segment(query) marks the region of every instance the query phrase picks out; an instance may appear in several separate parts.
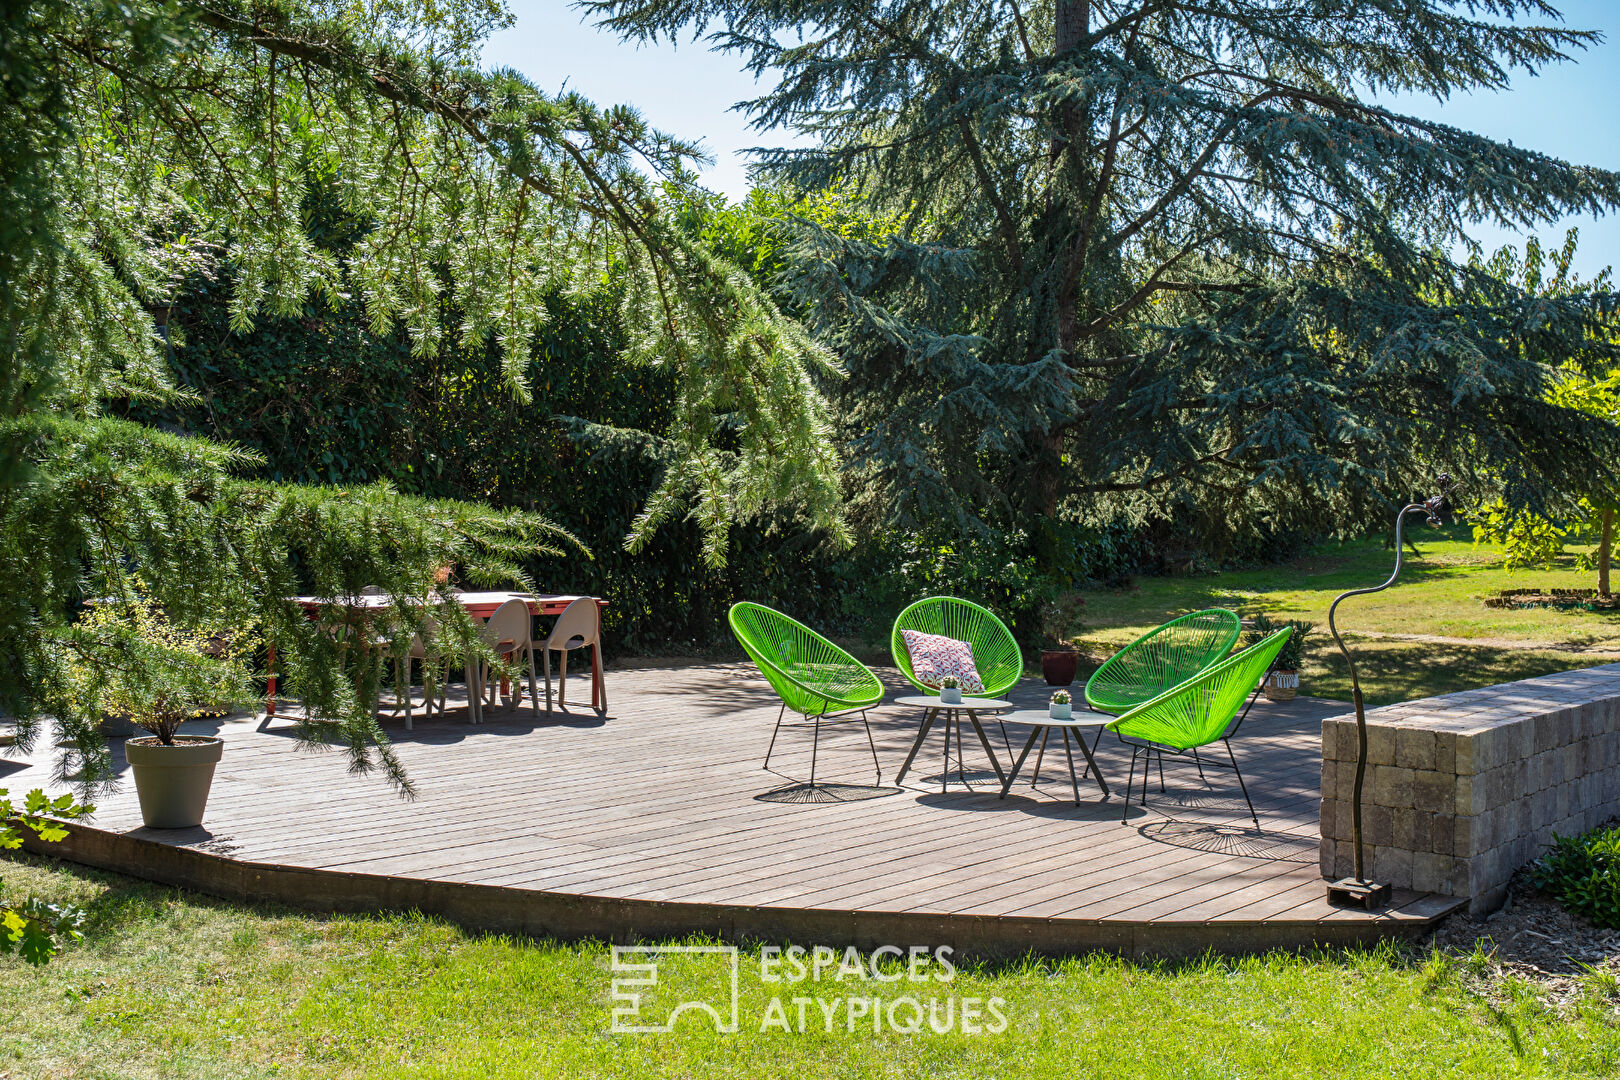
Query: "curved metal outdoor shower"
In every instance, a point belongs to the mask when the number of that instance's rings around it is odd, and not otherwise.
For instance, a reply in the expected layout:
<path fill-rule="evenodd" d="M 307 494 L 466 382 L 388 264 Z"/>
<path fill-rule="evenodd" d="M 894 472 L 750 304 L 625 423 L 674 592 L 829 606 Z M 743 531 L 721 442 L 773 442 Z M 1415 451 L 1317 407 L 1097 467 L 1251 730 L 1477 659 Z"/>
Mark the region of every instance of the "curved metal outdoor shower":
<path fill-rule="evenodd" d="M 1391 886 L 1386 883 L 1375 883 L 1367 879 L 1364 865 L 1362 835 L 1362 799 L 1368 743 L 1363 696 L 1353 656 L 1336 627 L 1336 613 L 1340 604 L 1348 598 L 1381 592 L 1391 587 L 1396 581 L 1402 569 L 1404 552 L 1404 520 L 1409 513 L 1424 512 L 1431 527 L 1440 525 L 1439 510 L 1456 486 L 1449 475 L 1441 474 L 1437 479 L 1441 491 L 1422 502 L 1408 504 L 1399 511 L 1395 520 L 1395 565 L 1388 579 L 1377 586 L 1346 591 L 1336 598 L 1330 608 L 1328 620 L 1330 632 L 1346 661 L 1351 678 L 1358 739 L 1357 760 L 1352 802 L 1352 829 L 1354 868 L 1353 876 L 1332 882 L 1328 887 L 1329 903 L 1351 904 L 1373 910 L 1389 901 Z"/>

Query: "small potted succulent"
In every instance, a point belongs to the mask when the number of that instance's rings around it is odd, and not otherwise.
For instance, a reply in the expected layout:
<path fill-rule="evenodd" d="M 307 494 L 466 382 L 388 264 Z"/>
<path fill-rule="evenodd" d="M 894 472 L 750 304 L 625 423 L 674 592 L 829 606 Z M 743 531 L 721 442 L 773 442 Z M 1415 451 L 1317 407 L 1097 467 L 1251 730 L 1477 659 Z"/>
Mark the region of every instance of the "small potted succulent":
<path fill-rule="evenodd" d="M 963 699 L 960 681 L 959 677 L 952 675 L 944 675 L 941 680 L 939 695 L 942 704 L 961 704 Z"/>
<path fill-rule="evenodd" d="M 1068 686 L 1072 684 L 1078 671 L 1079 654 L 1070 640 L 1081 628 L 1080 614 L 1086 602 L 1078 593 L 1068 592 L 1057 596 L 1041 608 L 1041 623 L 1044 640 L 1041 657 L 1043 679 L 1049 686 Z"/>
<path fill-rule="evenodd" d="M 1268 700 L 1280 702 L 1293 700 L 1298 692 L 1306 638 L 1314 628 L 1314 623 L 1296 620 L 1277 622 L 1264 614 L 1257 614 L 1250 622 L 1249 628 L 1245 632 L 1245 646 L 1252 647 L 1276 631 L 1288 626 L 1293 627 L 1294 632 L 1280 650 L 1263 687 L 1263 693 Z"/>
<path fill-rule="evenodd" d="M 125 759 L 131 767 L 145 825 L 154 828 L 184 828 L 201 824 L 216 764 L 222 757 L 223 741 L 216 736 L 180 734 L 180 725 L 203 714 L 219 715 L 217 709 L 256 704 L 258 697 L 247 662 L 258 640 L 246 630 L 194 629 L 177 626 L 153 603 L 138 601 L 130 603 L 100 602 L 74 626 L 69 646 L 74 655 L 75 694 L 87 709 L 126 717 L 147 735 L 125 739 Z"/>
<path fill-rule="evenodd" d="M 1063 720 L 1072 719 L 1072 695 L 1067 689 L 1059 689 L 1052 694 L 1049 706 L 1049 718 Z"/>

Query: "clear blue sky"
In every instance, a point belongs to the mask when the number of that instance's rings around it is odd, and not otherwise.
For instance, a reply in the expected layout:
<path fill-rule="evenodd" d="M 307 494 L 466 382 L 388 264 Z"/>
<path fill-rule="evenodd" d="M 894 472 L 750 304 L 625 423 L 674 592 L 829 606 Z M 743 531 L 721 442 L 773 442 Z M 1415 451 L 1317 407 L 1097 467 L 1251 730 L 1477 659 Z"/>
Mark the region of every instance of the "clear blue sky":
<path fill-rule="evenodd" d="M 543 88 L 555 91 L 565 83 L 600 104 L 626 103 L 635 106 L 655 126 L 681 138 L 700 139 L 717 161 L 703 176 L 705 185 L 736 199 L 746 191 L 746 159 L 738 153 L 748 146 L 780 144 L 782 133 L 753 133 L 732 105 L 759 92 L 733 56 L 709 52 L 701 42 L 634 48 L 581 22 L 580 13 L 562 0 L 510 0 L 517 25 L 493 38 L 485 52 L 488 63 L 517 68 Z M 1421 98 L 1391 102 L 1392 107 L 1572 161 L 1620 170 L 1620 0 L 1553 0 L 1571 27 L 1604 31 L 1608 40 L 1569 63 L 1546 69 L 1538 78 L 1516 73 L 1512 89 L 1501 93 L 1464 95 L 1443 103 Z M 1584 277 L 1610 264 L 1620 265 L 1620 214 L 1600 219 L 1572 219 L 1542 232 L 1543 238 L 1560 241 L 1567 226 L 1580 225 L 1581 237 L 1577 266 Z M 1489 250 L 1524 238 L 1482 225 L 1475 235 Z"/>

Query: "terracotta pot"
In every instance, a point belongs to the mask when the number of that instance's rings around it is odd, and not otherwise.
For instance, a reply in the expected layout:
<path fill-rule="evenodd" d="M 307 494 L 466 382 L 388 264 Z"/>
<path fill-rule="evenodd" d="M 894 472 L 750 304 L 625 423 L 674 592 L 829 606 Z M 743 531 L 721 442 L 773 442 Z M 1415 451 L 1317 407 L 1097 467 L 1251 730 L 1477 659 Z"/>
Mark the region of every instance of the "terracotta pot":
<path fill-rule="evenodd" d="M 1047 686 L 1068 686 L 1073 683 L 1078 669 L 1079 655 L 1077 651 L 1072 649 L 1043 649 L 1042 654 L 1042 673 Z"/>
<path fill-rule="evenodd" d="M 185 828 L 201 825 L 215 769 L 222 755 L 223 743 L 218 737 L 176 736 L 174 746 L 165 746 L 154 736 L 126 739 L 124 750 L 133 773 L 145 825 L 154 828 Z"/>
<path fill-rule="evenodd" d="M 1267 699 L 1273 701 L 1289 701 L 1295 698 L 1300 681 L 1298 672 L 1277 670 L 1271 673 L 1264 686 L 1264 694 Z"/>

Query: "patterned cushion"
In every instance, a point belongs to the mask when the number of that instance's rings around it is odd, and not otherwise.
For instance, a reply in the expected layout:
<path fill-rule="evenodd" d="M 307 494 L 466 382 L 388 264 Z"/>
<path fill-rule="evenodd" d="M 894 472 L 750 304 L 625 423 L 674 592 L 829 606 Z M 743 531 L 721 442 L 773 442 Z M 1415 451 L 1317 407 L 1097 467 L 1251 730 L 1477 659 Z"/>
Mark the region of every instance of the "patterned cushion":
<path fill-rule="evenodd" d="M 937 688 L 945 675 L 956 675 L 960 681 L 960 689 L 967 694 L 983 693 L 985 687 L 977 671 L 971 647 L 967 642 L 904 628 L 901 633 L 906 645 L 916 680 L 925 685 Z"/>

